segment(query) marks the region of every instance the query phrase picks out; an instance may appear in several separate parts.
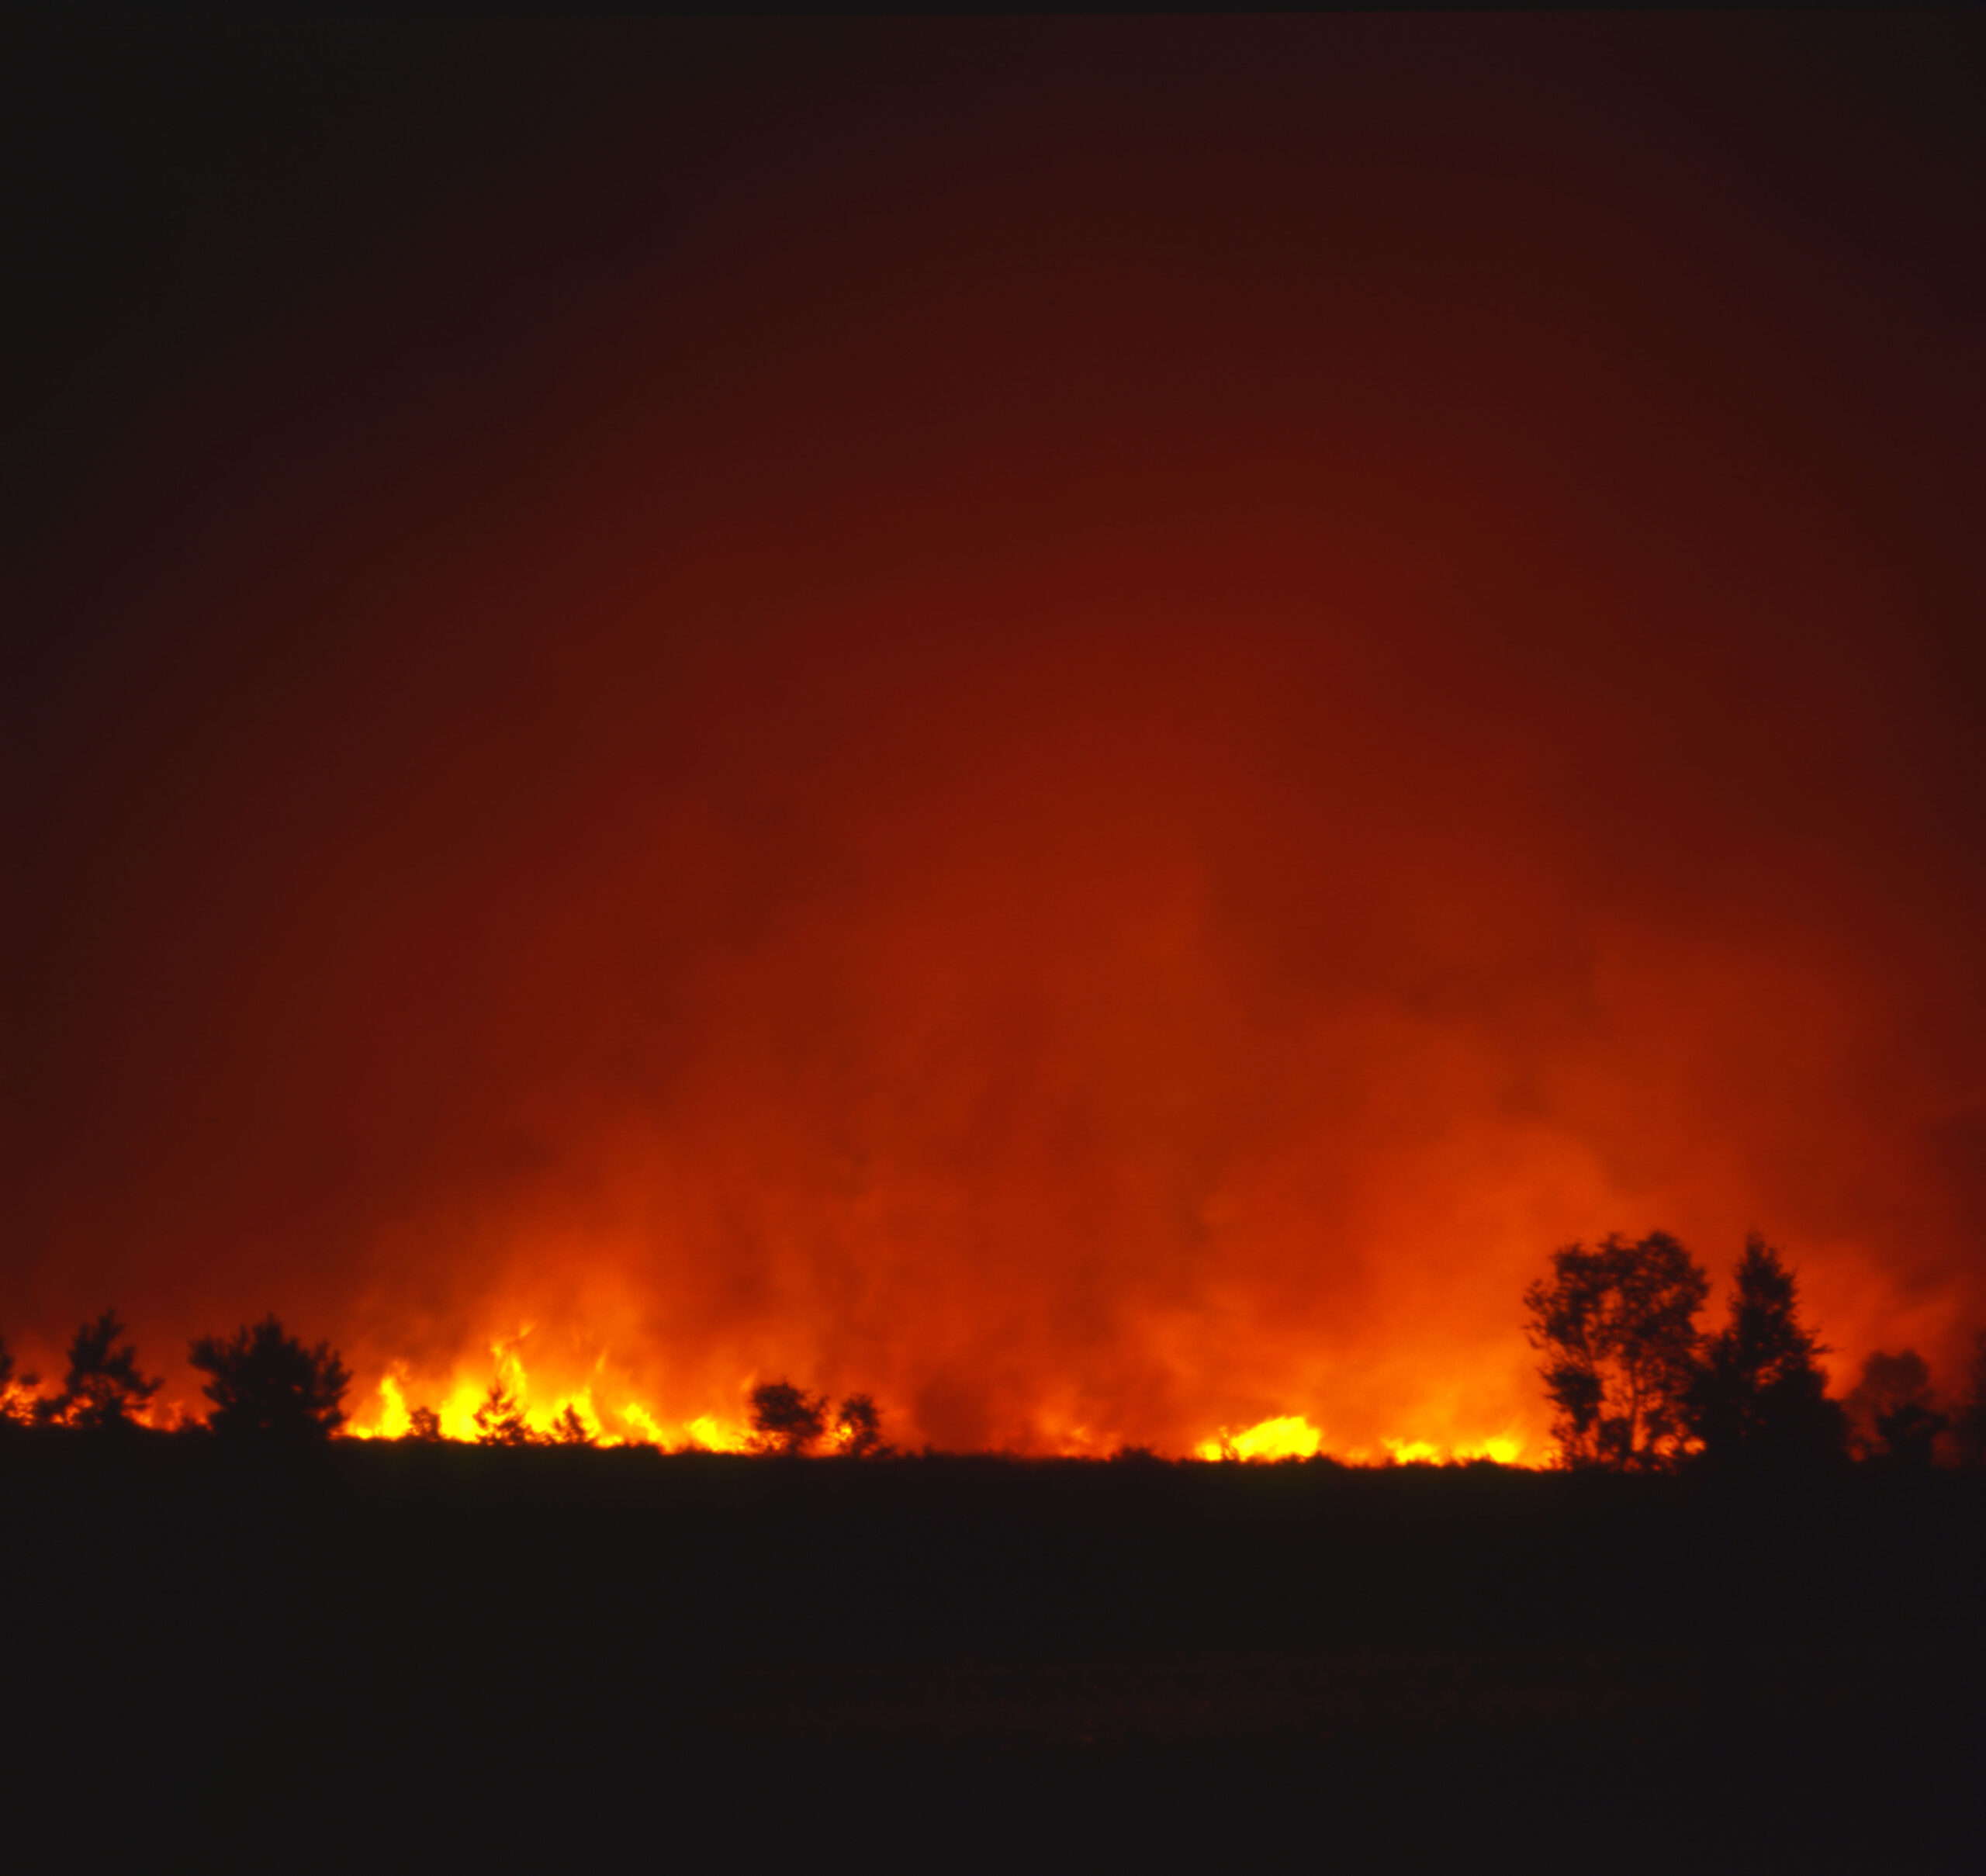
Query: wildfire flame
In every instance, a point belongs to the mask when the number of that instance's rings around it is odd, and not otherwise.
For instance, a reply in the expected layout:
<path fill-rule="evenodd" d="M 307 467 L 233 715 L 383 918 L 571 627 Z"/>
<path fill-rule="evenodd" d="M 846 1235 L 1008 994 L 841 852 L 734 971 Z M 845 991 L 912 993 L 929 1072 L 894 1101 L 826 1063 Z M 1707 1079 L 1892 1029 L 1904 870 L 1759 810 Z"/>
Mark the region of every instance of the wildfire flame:
<path fill-rule="evenodd" d="M 528 1329 L 490 1344 L 491 1369 L 458 1369 L 424 1394 L 402 1363 L 381 1374 L 371 1410 L 354 1414 L 344 1429 L 349 1436 L 372 1441 L 403 1438 L 412 1429 L 413 1406 L 431 1405 L 445 1439 L 473 1442 L 479 1435 L 476 1413 L 485 1404 L 493 1379 L 515 1401 L 528 1427 L 539 1439 L 549 1440 L 569 1410 L 576 1414 L 595 1444 L 604 1446 L 642 1444 L 672 1451 L 742 1452 L 750 1445 L 750 1430 L 742 1421 L 704 1413 L 672 1422 L 646 1403 L 631 1399 L 604 1408 L 597 1402 L 592 1383 L 536 1390 L 520 1352 Z"/>
<path fill-rule="evenodd" d="M 548 1440 L 569 1407 L 576 1410 L 600 1446 L 645 1445 L 672 1452 L 743 1452 L 753 1443 L 749 1427 L 740 1419 L 708 1412 L 673 1420 L 642 1400 L 628 1399 L 604 1410 L 596 1404 L 591 1386 L 552 1390 L 534 1400 L 530 1376 L 519 1356 L 521 1336 L 491 1344 L 494 1376 L 510 1392 L 533 1433 Z M 1301 1413 L 1272 1416 L 1242 1428 L 1223 1428 L 1188 1448 L 1190 1455 L 1207 1462 L 1267 1462 L 1315 1456 L 1327 1450 L 1323 1431 Z M 1484 1458 L 1503 1465 L 1537 1464 L 1544 1457 L 1517 1432 L 1508 1431 L 1478 1440 L 1451 1442 L 1387 1437 L 1374 1449 L 1357 1446 L 1331 1455 L 1350 1462 L 1436 1463 Z M 412 1430 L 412 1406 L 407 1370 L 400 1365 L 381 1375 L 371 1410 L 354 1414 L 345 1430 L 351 1437 L 371 1440 L 398 1440 Z M 432 1390 L 444 1438 L 472 1442 L 479 1435 L 475 1412 L 485 1401 L 492 1375 L 463 1369 Z M 1057 1457 L 1101 1457 L 1115 1449 L 1084 1426 L 1071 1426 L 1036 1449 Z"/>

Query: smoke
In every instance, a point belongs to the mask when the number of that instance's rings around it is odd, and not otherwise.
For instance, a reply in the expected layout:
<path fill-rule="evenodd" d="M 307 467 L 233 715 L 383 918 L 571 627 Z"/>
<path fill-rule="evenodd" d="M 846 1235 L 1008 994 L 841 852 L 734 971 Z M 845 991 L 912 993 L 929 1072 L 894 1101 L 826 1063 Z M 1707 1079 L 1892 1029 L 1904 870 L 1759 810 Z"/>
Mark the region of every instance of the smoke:
<path fill-rule="evenodd" d="M 753 1379 L 875 1393 L 899 1440 L 1182 1450 L 1220 1428 L 1304 1413 L 1337 1450 L 1543 1436 L 1518 1295 L 1559 1243 L 1666 1227 L 1721 1272 L 1752 1227 L 1787 1246 L 1812 1322 L 1849 1359 L 1883 1342 L 1954 1351 L 1986 1311 L 1977 670 L 1976 270 L 1951 251 L 1932 57 L 1802 21 L 1783 68 L 1760 23 L 1330 20 L 484 34 L 427 65 L 301 179 L 231 211 L 115 351 L 127 396 L 52 504 L 24 729 L 29 774 L 9 1332 L 33 1348 L 114 1301 L 156 1368 L 190 1337 L 264 1312 L 435 1393 L 504 1346 L 543 1386 L 734 1418 Z M 1860 189 L 1819 213 L 1849 140 Z"/>

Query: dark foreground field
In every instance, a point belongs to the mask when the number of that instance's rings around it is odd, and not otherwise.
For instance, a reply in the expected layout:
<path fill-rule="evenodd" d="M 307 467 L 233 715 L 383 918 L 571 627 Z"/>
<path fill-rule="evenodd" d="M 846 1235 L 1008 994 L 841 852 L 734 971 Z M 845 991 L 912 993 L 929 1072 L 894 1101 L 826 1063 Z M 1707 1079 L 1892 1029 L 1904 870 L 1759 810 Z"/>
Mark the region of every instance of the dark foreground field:
<path fill-rule="evenodd" d="M 98 1845 L 268 1868 L 642 1867 L 1213 1868 L 1981 1869 L 1986 1491 L 1978 1477 L 1856 1475 L 1798 1490 L 1500 1472 L 914 1459 L 868 1463 L 343 1444 L 302 1463 L 260 1462 L 192 1438 L 16 1436 L 0 1449 L 9 1809 L 16 1841 L 57 1826 L 78 1870 Z"/>

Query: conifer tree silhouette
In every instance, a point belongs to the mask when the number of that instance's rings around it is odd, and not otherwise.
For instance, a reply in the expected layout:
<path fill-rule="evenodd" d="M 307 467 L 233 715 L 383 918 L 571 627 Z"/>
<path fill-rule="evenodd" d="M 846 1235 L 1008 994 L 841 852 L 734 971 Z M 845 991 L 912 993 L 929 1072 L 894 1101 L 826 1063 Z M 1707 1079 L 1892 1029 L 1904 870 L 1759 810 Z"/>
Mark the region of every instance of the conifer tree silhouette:
<path fill-rule="evenodd" d="M 519 1399 L 507 1388 L 500 1376 L 493 1379 L 485 1399 L 475 1411 L 474 1420 L 478 1430 L 477 1444 L 516 1447 L 538 1443 L 538 1436 L 528 1424 Z"/>
<path fill-rule="evenodd" d="M 1797 1321 L 1796 1279 L 1775 1250 L 1756 1233 L 1750 1235 L 1735 1275 L 1728 1323 L 1707 1344 L 1685 1398 L 1686 1421 L 1709 1464 L 1803 1467 L 1840 1457 L 1845 1449 L 1847 1418 L 1840 1405 L 1826 1397 L 1826 1376 L 1817 1359 L 1828 1351 Z"/>
<path fill-rule="evenodd" d="M 569 1402 L 554 1421 L 550 1436 L 552 1443 L 569 1446 L 591 1446 L 596 1444 L 596 1438 L 573 1404 Z"/>
<path fill-rule="evenodd" d="M 342 1402 L 351 1377 L 338 1356 L 325 1342 L 311 1348 L 287 1334 L 273 1313 L 256 1324 L 243 1326 L 230 1337 L 202 1336 L 191 1345 L 189 1363 L 211 1376 L 202 1390 L 214 1407 L 207 1424 L 213 1431 L 223 1438 L 308 1442 L 330 1438 L 346 1420 Z"/>
<path fill-rule="evenodd" d="M 126 1331 L 113 1310 L 107 1310 L 94 1322 L 79 1326 L 71 1343 L 67 1374 L 60 1393 L 35 1403 L 34 1416 L 41 1423 L 80 1429 L 100 1429 L 126 1425 L 164 1384 L 162 1377 L 145 1378 L 138 1372 L 132 1345 L 116 1345 Z"/>
<path fill-rule="evenodd" d="M 439 1414 L 435 1410 L 424 1404 L 415 1406 L 410 1411 L 409 1428 L 403 1438 L 417 1443 L 439 1443 L 444 1438 Z"/>

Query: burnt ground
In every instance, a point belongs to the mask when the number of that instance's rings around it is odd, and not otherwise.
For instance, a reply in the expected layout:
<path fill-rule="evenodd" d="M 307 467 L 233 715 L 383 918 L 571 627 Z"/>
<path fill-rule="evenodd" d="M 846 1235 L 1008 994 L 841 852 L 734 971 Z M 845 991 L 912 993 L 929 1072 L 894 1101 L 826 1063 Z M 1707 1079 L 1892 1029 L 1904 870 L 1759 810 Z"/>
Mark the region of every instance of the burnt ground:
<path fill-rule="evenodd" d="M 0 1446 L 0 1567 L 12 1841 L 55 1833 L 63 1867 L 92 1867 L 91 1846 L 267 1867 L 721 1868 L 846 1864 L 943 1868 L 1439 1869 L 1452 1863 L 1619 1870 L 1986 1867 L 1986 1480 L 1856 1472 L 1807 1483 L 1576 1478 L 1477 1467 L 1379 1469 L 921 1458 L 867 1463 L 349 1444 L 293 1458 L 230 1453 L 202 1438 L 17 1434 Z"/>

